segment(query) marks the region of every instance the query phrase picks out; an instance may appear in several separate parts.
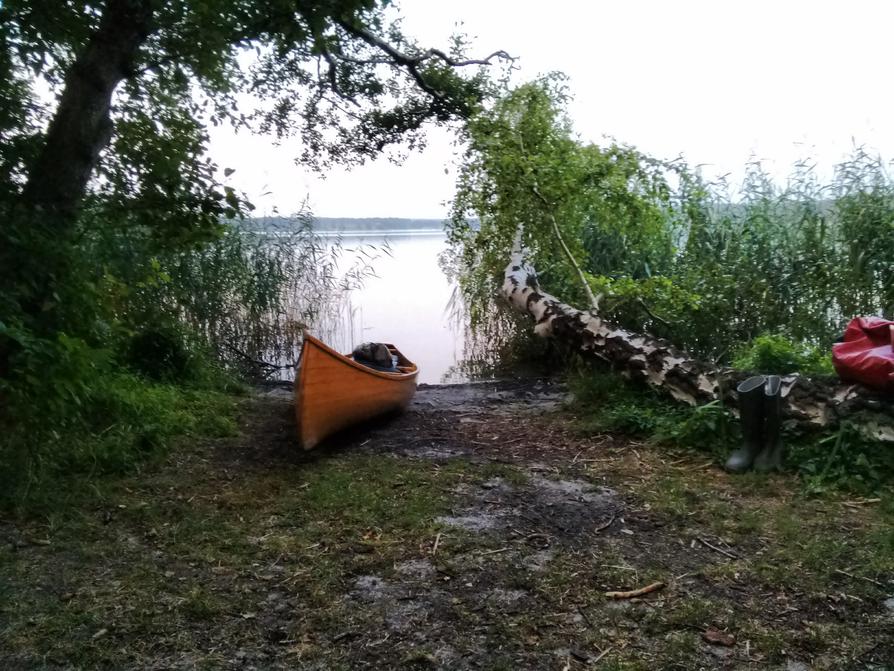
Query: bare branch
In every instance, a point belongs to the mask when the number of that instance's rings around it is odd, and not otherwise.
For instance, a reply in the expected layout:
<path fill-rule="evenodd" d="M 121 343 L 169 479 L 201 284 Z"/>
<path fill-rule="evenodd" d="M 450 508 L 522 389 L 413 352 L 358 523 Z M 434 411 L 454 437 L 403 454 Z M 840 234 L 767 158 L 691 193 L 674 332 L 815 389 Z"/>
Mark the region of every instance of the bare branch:
<path fill-rule="evenodd" d="M 440 50 L 432 48 L 428 50 L 416 59 L 421 62 L 433 56 L 437 56 L 446 64 L 452 67 L 463 67 L 473 65 L 492 65 L 493 59 L 497 58 L 514 62 L 516 59 L 503 50 L 496 51 L 482 59 L 455 60 Z"/>
<path fill-rule="evenodd" d="M 420 88 L 430 95 L 440 100 L 444 100 L 447 96 L 444 92 L 435 90 L 426 80 L 418 68 L 426 61 L 436 57 L 447 65 L 454 67 L 461 67 L 471 65 L 490 65 L 493 58 L 515 60 L 505 52 L 501 50 L 495 52 L 484 59 L 478 59 L 458 61 L 448 56 L 443 51 L 436 49 L 429 49 L 422 53 L 414 56 L 406 54 L 393 45 L 361 26 L 355 25 L 343 20 L 337 22 L 345 31 L 387 54 L 391 62 L 404 67 Z"/>

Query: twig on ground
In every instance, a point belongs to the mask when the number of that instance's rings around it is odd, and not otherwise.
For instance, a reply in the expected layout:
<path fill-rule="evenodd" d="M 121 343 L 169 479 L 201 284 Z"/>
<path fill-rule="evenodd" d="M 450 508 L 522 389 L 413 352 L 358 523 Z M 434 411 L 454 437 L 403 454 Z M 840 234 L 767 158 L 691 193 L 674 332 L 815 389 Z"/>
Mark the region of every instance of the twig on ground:
<path fill-rule="evenodd" d="M 596 657 L 590 662 L 591 665 L 597 663 L 603 659 L 608 653 L 612 651 L 612 647 L 609 647 L 604 650 Z"/>
<path fill-rule="evenodd" d="M 578 605 L 576 608 L 578 612 L 589 627 L 593 628 L 594 626 L 592 622 L 587 615 L 583 608 Z"/>
<path fill-rule="evenodd" d="M 543 533 L 532 533 L 527 535 L 520 540 L 526 542 L 537 539 L 541 540 L 540 546 L 544 548 L 550 546 L 550 535 Z"/>
<path fill-rule="evenodd" d="M 631 566 L 615 565 L 609 565 L 603 564 L 599 567 L 606 568 L 611 568 L 621 570 L 633 571 L 636 572 L 637 570 L 636 568 Z M 593 555 L 595 559 L 596 557 L 595 552 Z"/>
<path fill-rule="evenodd" d="M 638 597 L 649 593 L 657 591 L 666 587 L 665 583 L 659 581 L 638 589 L 627 591 L 613 591 L 605 592 L 606 597 L 614 599 L 625 599 Z"/>
<path fill-rule="evenodd" d="M 708 548 L 732 559 L 738 559 L 739 557 L 735 554 L 731 552 L 725 550 L 710 543 L 701 537 L 698 537 L 695 539 Z"/>
<path fill-rule="evenodd" d="M 435 556 L 439 547 L 440 542 L 442 534 L 439 531 L 436 535 L 434 543 L 432 548 L 431 555 Z"/>
<path fill-rule="evenodd" d="M 595 529 L 595 533 L 598 533 L 607 529 L 615 522 L 616 516 L 612 515 L 608 521 Z"/>
<path fill-rule="evenodd" d="M 354 637 L 358 635 L 358 633 L 354 631 L 350 630 L 343 632 L 335 636 L 330 640 L 334 643 L 350 637 Z"/>
<path fill-rule="evenodd" d="M 481 556 L 492 555 L 502 553 L 508 551 L 513 548 L 509 547 L 500 548 L 500 549 L 485 551 L 481 551 L 480 554 Z"/>
<path fill-rule="evenodd" d="M 880 587 L 884 587 L 883 583 L 880 582 L 874 579 L 863 576 L 859 576 L 840 569 L 836 569 L 835 572 L 836 573 L 849 577 L 853 579 L 857 579 L 866 581 L 876 585 Z"/>
<path fill-rule="evenodd" d="M 860 499 L 856 500 L 842 501 L 841 504 L 845 506 L 857 508 L 864 505 L 868 505 L 877 503 L 881 502 L 881 498 L 872 498 L 868 499 Z"/>

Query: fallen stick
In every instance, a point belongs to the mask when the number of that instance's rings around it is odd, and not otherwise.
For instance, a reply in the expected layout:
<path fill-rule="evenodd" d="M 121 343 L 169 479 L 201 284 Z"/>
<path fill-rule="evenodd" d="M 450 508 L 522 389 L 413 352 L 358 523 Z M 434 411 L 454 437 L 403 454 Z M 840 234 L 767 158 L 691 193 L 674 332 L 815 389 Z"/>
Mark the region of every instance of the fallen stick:
<path fill-rule="evenodd" d="M 441 532 L 438 532 L 435 539 L 431 553 L 434 557 L 437 552 L 440 543 L 441 537 Z"/>
<path fill-rule="evenodd" d="M 481 551 L 480 554 L 482 556 L 493 555 L 505 552 L 510 550 L 510 547 L 505 547 L 503 548 L 486 551 Z"/>
<path fill-rule="evenodd" d="M 862 499 L 858 500 L 846 501 L 840 502 L 844 505 L 850 507 L 856 507 L 873 504 L 881 502 L 881 498 L 871 498 L 869 499 Z"/>
<path fill-rule="evenodd" d="M 610 519 L 605 523 L 601 525 L 595 529 L 595 533 L 598 533 L 607 529 L 615 522 L 616 516 L 612 515 Z"/>
<path fill-rule="evenodd" d="M 582 607 L 577 606 L 577 611 L 581 616 L 588 626 L 592 628 L 594 626 L 592 622 Z"/>
<path fill-rule="evenodd" d="M 836 569 L 835 573 L 843 575 L 853 579 L 862 580 L 866 581 L 879 586 L 884 587 L 883 583 L 868 577 L 856 575 L 840 569 Z"/>
<path fill-rule="evenodd" d="M 613 599 L 626 599 L 638 597 L 662 589 L 667 585 L 663 582 L 655 582 L 639 589 L 628 591 L 613 591 L 605 592 L 605 597 Z"/>
<path fill-rule="evenodd" d="M 732 559 L 738 559 L 738 556 L 731 552 L 725 550 L 719 547 L 713 545 L 701 537 L 698 537 L 695 539 L 708 548 L 714 551 L 724 555 Z"/>
<path fill-rule="evenodd" d="M 612 651 L 612 647 L 609 647 L 604 650 L 596 657 L 590 662 L 591 666 L 595 664 L 602 660 L 608 653 Z"/>

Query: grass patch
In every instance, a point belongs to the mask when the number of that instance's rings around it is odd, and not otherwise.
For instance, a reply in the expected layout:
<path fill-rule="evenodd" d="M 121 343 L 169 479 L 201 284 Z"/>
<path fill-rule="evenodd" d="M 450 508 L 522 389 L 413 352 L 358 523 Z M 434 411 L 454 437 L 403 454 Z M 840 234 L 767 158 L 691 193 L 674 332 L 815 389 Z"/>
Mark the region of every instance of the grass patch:
<path fill-rule="evenodd" d="M 498 448 L 437 462 L 388 451 L 406 424 L 378 430 L 367 448 L 304 453 L 258 452 L 252 447 L 281 427 L 285 404 L 264 416 L 253 401 L 246 408 L 248 434 L 217 444 L 195 441 L 172 453 L 162 468 L 112 481 L 88 504 L 22 522 L 19 532 L 26 543 L 14 550 L 0 545 L 0 666 L 30 668 L 57 661 L 83 667 L 154 668 L 179 660 L 199 669 L 230 665 L 353 668 L 461 666 L 465 659 L 484 668 L 582 668 L 611 646 L 599 669 L 712 668 L 717 650 L 702 640 L 703 629 L 712 625 L 737 636 L 731 654 L 758 668 L 795 660 L 838 668 L 880 639 L 894 566 L 891 509 L 857 504 L 833 496 L 807 497 L 783 476 L 731 478 L 682 451 L 669 456 L 666 447 L 590 440 L 549 433 L 562 450 L 514 454 L 512 464 Z M 557 533 L 552 515 L 563 505 L 535 507 L 545 481 L 554 476 L 562 480 L 590 479 L 616 491 L 616 522 L 602 531 L 581 527 L 578 533 Z M 453 528 L 436 521 L 438 517 L 492 509 L 501 510 L 503 524 L 481 532 Z M 660 579 L 667 587 L 640 600 L 607 600 L 604 591 L 637 588 Z M 512 495 L 482 485 L 499 476 Z M 698 542 L 700 538 L 737 555 L 731 559 Z M 501 429 L 517 436 L 517 423 Z M 884 647 L 871 654 L 884 662 Z"/>
<path fill-rule="evenodd" d="M 151 382 L 133 375 L 109 375 L 95 382 L 83 402 L 90 406 L 79 411 L 78 420 L 69 424 L 66 429 L 51 428 L 43 432 L 30 423 L 9 429 L 0 440 L 0 510 L 47 514 L 55 507 L 69 505 L 76 498 L 104 486 L 104 476 L 125 474 L 159 462 L 179 440 L 206 440 L 233 435 L 237 431 L 235 414 L 238 398 L 228 393 Z"/>
<path fill-rule="evenodd" d="M 201 648 L 208 631 L 245 637 L 247 646 L 268 644 L 270 635 L 301 638 L 298 616 L 305 626 L 322 631 L 346 626 L 339 599 L 352 582 L 351 575 L 386 574 L 398 557 L 421 550 L 435 535 L 434 517 L 447 512 L 451 490 L 462 481 L 486 478 L 461 464 L 436 465 L 382 456 L 353 454 L 242 472 L 228 479 L 219 466 L 209 468 L 206 454 L 193 446 L 176 467 L 107 482 L 102 498 L 86 508 L 54 511 L 46 518 L 31 517 L 22 535 L 52 539 L 49 547 L 27 545 L 17 553 L 0 548 L 0 590 L 5 598 L 0 613 L 7 624 L 0 631 L 0 647 L 21 652 L 28 660 L 42 657 L 87 666 L 139 666 L 149 641 L 178 646 L 188 639 L 197 658 L 211 660 Z M 121 647 L 120 640 L 140 640 L 140 646 Z M 273 613 L 284 624 L 273 626 Z"/>
<path fill-rule="evenodd" d="M 654 444 L 695 450 L 704 453 L 720 465 L 741 442 L 739 423 L 732 413 L 717 401 L 691 409 L 666 399 L 655 391 L 594 366 L 585 366 L 572 375 L 569 382 L 574 395 L 572 409 L 577 429 L 583 433 L 612 433 L 642 439 Z M 856 421 L 844 424 L 833 433 L 821 435 L 784 435 L 787 469 L 798 474 L 804 491 L 808 493 L 845 492 L 865 496 L 883 496 L 891 492 L 894 479 L 894 451 L 890 445 L 869 440 L 863 436 Z M 757 475 L 747 474 L 743 477 L 756 486 L 767 479 Z"/>

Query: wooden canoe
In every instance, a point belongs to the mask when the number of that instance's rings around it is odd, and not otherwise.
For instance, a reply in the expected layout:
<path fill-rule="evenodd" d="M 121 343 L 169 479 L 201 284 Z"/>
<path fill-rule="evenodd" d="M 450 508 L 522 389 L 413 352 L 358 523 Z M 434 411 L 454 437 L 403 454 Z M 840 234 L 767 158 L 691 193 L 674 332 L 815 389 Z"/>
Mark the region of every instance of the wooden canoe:
<path fill-rule="evenodd" d="M 416 391 L 418 368 L 392 345 L 388 345 L 390 351 L 397 356 L 397 372 L 384 372 L 367 367 L 338 352 L 312 336 L 305 334 L 301 353 L 296 371 L 295 388 L 295 403 L 300 443 L 304 449 L 311 449 L 327 437 L 345 428 L 383 414 L 406 408 Z"/>

